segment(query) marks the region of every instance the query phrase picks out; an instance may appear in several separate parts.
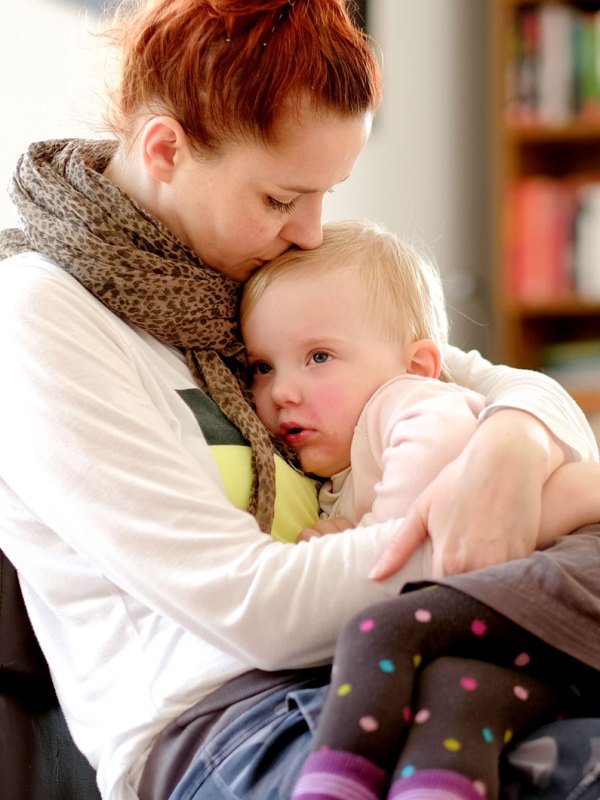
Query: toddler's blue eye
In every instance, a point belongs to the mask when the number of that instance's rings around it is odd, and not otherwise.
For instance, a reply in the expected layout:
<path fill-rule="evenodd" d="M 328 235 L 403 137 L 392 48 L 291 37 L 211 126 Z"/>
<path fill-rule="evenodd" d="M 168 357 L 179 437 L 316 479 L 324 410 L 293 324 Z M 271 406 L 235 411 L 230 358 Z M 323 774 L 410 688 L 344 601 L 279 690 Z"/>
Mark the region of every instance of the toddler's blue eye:
<path fill-rule="evenodd" d="M 319 353 L 314 353 L 312 357 L 313 361 L 318 364 L 324 363 L 329 360 L 330 356 L 328 353 L 322 352 L 317 352 Z"/>

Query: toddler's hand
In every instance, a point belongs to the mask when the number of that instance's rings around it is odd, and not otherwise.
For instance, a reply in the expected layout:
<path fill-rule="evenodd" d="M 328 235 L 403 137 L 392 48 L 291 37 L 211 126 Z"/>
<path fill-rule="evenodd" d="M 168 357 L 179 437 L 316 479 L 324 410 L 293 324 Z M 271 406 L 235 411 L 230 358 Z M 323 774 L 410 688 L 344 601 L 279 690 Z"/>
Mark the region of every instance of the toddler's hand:
<path fill-rule="evenodd" d="M 306 541 L 311 538 L 315 537 L 319 537 L 333 533 L 339 533 L 355 527 L 349 520 L 342 517 L 330 517 L 332 518 L 317 521 L 313 528 L 306 528 L 302 530 L 299 536 L 299 541 Z"/>

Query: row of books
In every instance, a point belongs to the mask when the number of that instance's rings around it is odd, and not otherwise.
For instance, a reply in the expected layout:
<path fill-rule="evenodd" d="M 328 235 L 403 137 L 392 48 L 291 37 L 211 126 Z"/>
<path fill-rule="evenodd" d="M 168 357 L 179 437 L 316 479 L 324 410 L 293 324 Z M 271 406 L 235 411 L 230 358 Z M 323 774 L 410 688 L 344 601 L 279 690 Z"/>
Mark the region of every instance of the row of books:
<path fill-rule="evenodd" d="M 526 6 L 517 10 L 507 32 L 506 97 L 507 115 L 511 120 L 520 124 L 536 123 L 558 125 L 574 117 L 600 120 L 600 11 L 585 9 L 557 2 L 551 2 L 533 6 Z"/>
<path fill-rule="evenodd" d="M 600 339 L 585 339 L 562 342 L 556 342 L 545 347 L 541 350 L 542 371 L 554 378 L 566 388 L 581 405 L 600 445 Z"/>
<path fill-rule="evenodd" d="M 582 175 L 559 179 L 545 176 L 531 176 L 519 179 L 509 188 L 506 199 L 505 271 L 506 291 L 508 297 L 521 302 L 539 303 L 557 300 L 574 294 L 592 302 L 600 302 L 600 175 L 596 180 Z"/>
<path fill-rule="evenodd" d="M 600 339 L 595 338 L 553 343 L 543 348 L 541 352 L 542 366 L 543 371 L 555 378 L 574 393 L 580 393 L 600 391 Z"/>

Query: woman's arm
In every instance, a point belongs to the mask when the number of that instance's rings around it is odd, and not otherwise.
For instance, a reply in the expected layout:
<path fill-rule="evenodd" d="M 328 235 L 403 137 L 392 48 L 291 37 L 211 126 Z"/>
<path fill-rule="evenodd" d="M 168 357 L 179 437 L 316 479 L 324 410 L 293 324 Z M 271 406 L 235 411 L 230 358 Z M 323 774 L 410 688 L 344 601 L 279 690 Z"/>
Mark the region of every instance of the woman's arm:
<path fill-rule="evenodd" d="M 545 432 L 542 425 L 529 414 L 509 409 L 488 418 L 478 429 L 458 458 L 448 464 L 422 493 L 412 506 L 401 529 L 386 548 L 371 577 L 380 580 L 391 575 L 428 535 L 432 539 L 433 553 L 432 570 L 435 577 L 457 573 L 525 556 L 535 548 L 540 525 L 542 485 L 562 461 L 562 451 Z"/>
<path fill-rule="evenodd" d="M 446 354 L 447 365 L 455 381 L 485 394 L 489 404 L 481 415 L 480 426 L 459 457 L 445 468 L 413 504 L 402 528 L 385 551 L 372 576 L 379 579 L 390 573 L 391 565 L 401 563 L 429 535 L 433 543 L 433 573 L 438 576 L 456 573 L 524 556 L 535 548 L 540 528 L 542 487 L 555 470 L 565 462 L 579 460 L 598 461 L 598 449 L 591 430 L 582 412 L 564 390 L 553 380 L 539 373 L 492 365 L 475 352 L 465 353 L 450 347 Z"/>
<path fill-rule="evenodd" d="M 599 461 L 598 445 L 591 428 L 583 412 L 564 388 L 554 380 L 540 372 L 518 369 L 504 365 L 494 365 L 475 350 L 466 352 L 449 345 L 444 352 L 445 361 L 456 383 L 479 392 L 486 396 L 488 405 L 480 417 L 483 421 L 501 409 L 512 408 L 528 412 L 543 423 L 565 450 L 565 460 Z"/>
<path fill-rule="evenodd" d="M 600 522 L 600 465 L 596 463 L 577 462 L 563 465 L 554 472 L 544 486 L 542 497 L 541 525 L 537 543 L 539 547 L 552 543 L 559 536 L 568 534 L 582 526 Z"/>
<path fill-rule="evenodd" d="M 24 255 L 18 264 L 3 263 L 0 297 L 0 358 L 4 383 L 0 398 L 0 544 L 46 617 L 68 617 L 72 630 L 89 616 L 106 614 L 105 637 L 122 635 L 120 616 L 107 613 L 106 608 L 123 605 L 124 616 L 133 605 L 143 618 L 156 616 L 248 664 L 268 669 L 303 666 L 329 659 L 340 627 L 359 609 L 397 593 L 404 582 L 400 574 L 385 584 L 374 584 L 366 574 L 398 527 L 396 522 L 371 528 L 369 537 L 358 531 L 292 545 L 274 541 L 260 531 L 255 519 L 227 502 L 213 458 L 193 415 L 178 393 L 193 384 L 180 359 L 117 319 L 74 280 L 36 256 Z M 57 658 L 62 660 L 61 640 L 52 643 Z"/>

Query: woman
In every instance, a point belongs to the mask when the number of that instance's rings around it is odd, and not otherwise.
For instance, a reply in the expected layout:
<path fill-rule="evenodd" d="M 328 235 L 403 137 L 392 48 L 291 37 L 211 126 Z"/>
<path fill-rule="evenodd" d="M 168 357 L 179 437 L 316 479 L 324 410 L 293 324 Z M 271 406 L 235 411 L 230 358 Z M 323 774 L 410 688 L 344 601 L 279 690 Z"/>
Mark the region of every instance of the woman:
<path fill-rule="evenodd" d="M 316 515 L 316 488 L 272 453 L 269 439 L 247 403 L 243 385 L 245 360 L 235 325 L 239 286 L 254 270 L 293 245 L 309 249 L 320 244 L 322 196 L 347 177 L 367 137 L 381 79 L 369 45 L 349 23 L 342 0 L 252 1 L 158 0 L 121 25 L 124 57 L 112 142 L 52 142 L 33 145 L 17 166 L 11 194 L 22 218 L 22 231 L 2 235 L 2 366 L 6 390 L 2 393 L 1 508 L 0 545 L 19 571 L 30 617 L 51 668 L 60 701 L 77 744 L 96 768 L 102 797 L 117 800 L 145 797 L 286 797 L 305 753 L 329 676 L 315 667 L 331 659 L 337 632 L 353 612 L 399 591 L 398 579 L 376 584 L 365 577 L 401 523 L 297 545 L 282 544 L 261 533 L 277 525 L 303 526 Z M 425 523 L 434 538 L 438 572 L 454 571 L 528 552 L 535 545 L 536 505 L 544 480 L 562 460 L 595 457 L 594 445 L 582 416 L 555 384 L 538 376 L 490 367 L 477 356 L 451 352 L 453 373 L 488 396 L 488 416 L 473 440 L 484 446 L 465 450 L 417 507 L 414 539 Z M 472 544 L 494 504 L 502 509 L 477 557 Z M 449 507 L 471 511 L 466 540 L 460 518 L 447 522 Z M 177 754 L 165 761 L 164 744 L 175 720 Z"/>

